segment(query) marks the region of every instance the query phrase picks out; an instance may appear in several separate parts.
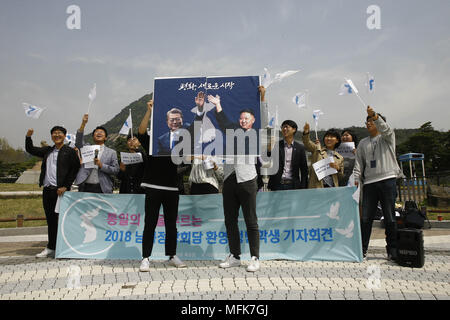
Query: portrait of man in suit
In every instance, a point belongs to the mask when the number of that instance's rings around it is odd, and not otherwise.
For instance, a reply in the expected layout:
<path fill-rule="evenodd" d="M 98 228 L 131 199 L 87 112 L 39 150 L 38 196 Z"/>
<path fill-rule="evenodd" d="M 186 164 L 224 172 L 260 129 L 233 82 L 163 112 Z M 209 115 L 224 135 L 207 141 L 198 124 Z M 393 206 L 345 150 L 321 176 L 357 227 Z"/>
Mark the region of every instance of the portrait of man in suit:
<path fill-rule="evenodd" d="M 183 114 L 181 110 L 177 108 L 171 108 L 167 113 L 167 124 L 169 131 L 159 137 L 158 138 L 158 150 L 157 155 L 170 155 L 173 148 L 178 142 L 180 142 L 178 130 L 183 128 Z"/>

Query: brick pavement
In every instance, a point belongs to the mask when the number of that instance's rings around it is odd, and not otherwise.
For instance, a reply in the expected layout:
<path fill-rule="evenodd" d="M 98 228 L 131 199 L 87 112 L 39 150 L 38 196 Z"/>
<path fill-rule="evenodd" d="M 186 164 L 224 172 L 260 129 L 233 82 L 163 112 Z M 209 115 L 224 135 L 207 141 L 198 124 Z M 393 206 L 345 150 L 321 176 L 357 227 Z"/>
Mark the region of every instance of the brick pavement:
<path fill-rule="evenodd" d="M 419 269 L 402 267 L 386 260 L 383 229 L 374 229 L 367 260 L 361 263 L 320 261 L 308 262 L 279 260 L 263 261 L 261 271 L 254 273 L 245 272 L 245 264 L 239 268 L 225 269 L 218 268 L 219 261 L 186 261 L 188 268 L 178 269 L 168 266 L 165 261 L 151 261 L 151 272 L 145 273 L 138 272 L 140 261 L 119 260 L 37 259 L 33 256 L 42 250 L 46 243 L 42 235 L 15 238 L 11 236 L 0 241 L 0 300 L 103 300 L 107 299 L 120 300 L 124 299 L 143 300 L 314 300 L 450 300 L 450 230 L 438 229 L 425 230 L 426 255 L 425 266 Z M 36 239 L 41 241 L 24 241 Z"/>
<path fill-rule="evenodd" d="M 191 299 L 200 300 L 226 300 L 230 299 L 247 300 L 283 300 L 287 299 L 324 300 L 364 300 L 368 299 L 397 300 L 450 300 L 450 256 L 449 252 L 433 251 L 427 253 L 425 267 L 418 269 L 401 267 L 387 260 L 382 250 L 370 250 L 367 260 L 362 263 L 336 262 L 303 262 L 279 260 L 271 261 L 262 261 L 262 269 L 256 273 L 247 273 L 244 266 L 225 270 L 217 267 L 218 261 L 187 261 L 188 269 L 178 269 L 169 266 L 163 261 L 152 261 L 150 273 L 142 273 L 138 271 L 140 261 L 120 260 L 37 259 L 32 256 L 0 257 L 0 300 L 38 300 L 61 299 L 91 300 L 96 299 L 140 299 L 163 300 Z M 374 275 L 373 270 L 379 271 L 379 282 Z"/>

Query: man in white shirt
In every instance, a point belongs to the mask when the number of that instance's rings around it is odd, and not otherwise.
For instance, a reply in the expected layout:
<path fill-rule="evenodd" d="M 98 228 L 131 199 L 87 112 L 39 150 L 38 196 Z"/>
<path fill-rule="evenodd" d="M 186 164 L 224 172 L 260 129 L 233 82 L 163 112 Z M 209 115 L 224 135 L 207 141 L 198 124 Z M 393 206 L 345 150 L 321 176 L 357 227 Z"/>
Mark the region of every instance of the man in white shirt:
<path fill-rule="evenodd" d="M 222 268 L 237 267 L 241 265 L 240 256 L 241 252 L 240 243 L 240 234 L 238 224 L 239 211 L 241 207 L 246 225 L 251 258 L 250 264 L 247 267 L 247 271 L 254 272 L 260 270 L 259 254 L 260 238 L 258 222 L 256 211 L 256 198 L 258 187 L 256 166 L 256 156 L 247 155 L 234 157 L 234 163 L 224 163 L 223 207 L 224 211 L 225 223 L 229 245 L 230 253 L 227 258 L 218 266 Z M 223 112 L 219 97 L 208 96 L 208 100 L 216 106 L 216 115 L 219 123 L 226 124 L 221 126 L 227 129 L 243 129 L 244 131 L 253 130 L 252 126 L 256 120 L 250 109 L 243 110 L 240 115 L 239 124 L 232 125 L 226 118 Z M 261 100 L 263 97 L 262 89 L 260 86 Z"/>

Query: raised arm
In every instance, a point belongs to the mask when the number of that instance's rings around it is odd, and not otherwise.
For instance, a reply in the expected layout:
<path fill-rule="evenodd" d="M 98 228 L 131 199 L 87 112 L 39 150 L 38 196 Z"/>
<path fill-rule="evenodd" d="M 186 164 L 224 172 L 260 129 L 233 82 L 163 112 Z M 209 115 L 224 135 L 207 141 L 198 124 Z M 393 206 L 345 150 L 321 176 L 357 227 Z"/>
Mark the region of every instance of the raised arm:
<path fill-rule="evenodd" d="M 48 147 L 42 147 L 44 148 L 39 147 L 35 147 L 33 144 L 31 136 L 33 135 L 34 131 L 33 129 L 28 129 L 26 136 L 25 143 L 25 148 L 28 153 L 34 156 L 41 157 L 42 159 L 47 151 Z"/>
<path fill-rule="evenodd" d="M 138 129 L 138 133 L 142 135 L 143 134 L 147 133 L 147 126 L 149 122 L 152 113 L 153 105 L 153 100 L 151 100 L 147 102 L 147 110 L 140 124 Z"/>

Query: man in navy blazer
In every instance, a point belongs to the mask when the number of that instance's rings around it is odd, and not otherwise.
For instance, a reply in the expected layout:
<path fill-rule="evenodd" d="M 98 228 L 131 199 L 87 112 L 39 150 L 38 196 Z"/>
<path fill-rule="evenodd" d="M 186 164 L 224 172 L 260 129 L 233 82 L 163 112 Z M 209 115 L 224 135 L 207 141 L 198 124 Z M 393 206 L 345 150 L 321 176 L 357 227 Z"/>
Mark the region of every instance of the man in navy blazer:
<path fill-rule="evenodd" d="M 284 139 L 279 141 L 272 152 L 278 152 L 279 160 L 279 167 L 277 173 L 269 177 L 268 188 L 274 191 L 279 190 L 302 189 L 307 188 L 308 182 L 308 168 L 304 146 L 294 141 L 294 136 L 297 131 L 297 124 L 291 120 L 285 120 L 281 126 L 281 131 Z"/>
<path fill-rule="evenodd" d="M 107 138 L 107 130 L 103 127 L 98 127 L 93 130 L 92 136 L 95 144 L 101 146 L 98 155 L 94 161 L 97 168 L 86 168 L 85 162 L 80 169 L 76 178 L 75 184 L 79 185 L 79 191 L 83 192 L 102 193 L 113 193 L 113 181 L 111 176 L 115 175 L 119 172 L 120 168 L 117 157 L 116 151 L 105 146 L 104 144 Z M 81 125 L 76 134 L 76 147 L 81 150 L 85 145 L 83 138 L 85 125 L 88 121 L 88 114 L 84 114 Z"/>

